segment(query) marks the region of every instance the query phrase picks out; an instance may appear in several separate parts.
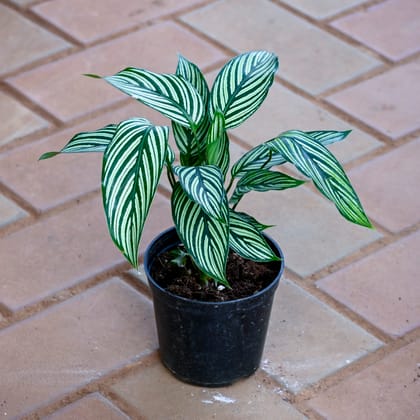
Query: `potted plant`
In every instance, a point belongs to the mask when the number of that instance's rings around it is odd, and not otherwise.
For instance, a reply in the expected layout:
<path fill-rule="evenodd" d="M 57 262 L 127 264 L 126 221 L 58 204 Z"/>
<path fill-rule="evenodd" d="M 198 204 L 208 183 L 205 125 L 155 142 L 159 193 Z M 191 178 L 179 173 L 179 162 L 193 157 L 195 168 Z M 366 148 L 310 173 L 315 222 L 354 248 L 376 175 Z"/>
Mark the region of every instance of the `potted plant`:
<path fill-rule="evenodd" d="M 287 131 L 245 153 L 230 169 L 229 142 L 227 130 L 238 126 L 257 110 L 266 97 L 278 67 L 278 58 L 268 51 L 253 51 L 236 56 L 223 66 L 210 90 L 201 71 L 195 64 L 180 56 L 175 74 L 160 74 L 142 69 L 130 67 L 103 79 L 120 90 L 169 118 L 178 152 L 177 161 L 169 139 L 169 127 L 156 126 L 144 118 L 133 118 L 89 132 L 76 134 L 61 151 L 44 153 L 39 159 L 47 159 L 59 153 L 103 152 L 102 179 L 103 204 L 111 238 L 133 267 L 138 267 L 138 248 L 145 222 L 164 167 L 172 189 L 171 204 L 174 227 L 158 236 L 147 249 L 144 262 L 153 297 L 162 361 L 179 379 L 196 384 L 210 386 L 225 385 L 252 374 L 260 363 L 274 293 L 284 267 L 283 255 L 278 245 L 263 232 L 268 226 L 236 208 L 248 191 L 282 190 L 299 186 L 306 182 L 272 169 L 287 162 L 291 163 L 330 200 L 347 220 L 366 227 L 371 225 L 342 167 L 325 146 L 344 139 L 350 131 Z M 253 289 L 234 295 L 246 281 Z"/>

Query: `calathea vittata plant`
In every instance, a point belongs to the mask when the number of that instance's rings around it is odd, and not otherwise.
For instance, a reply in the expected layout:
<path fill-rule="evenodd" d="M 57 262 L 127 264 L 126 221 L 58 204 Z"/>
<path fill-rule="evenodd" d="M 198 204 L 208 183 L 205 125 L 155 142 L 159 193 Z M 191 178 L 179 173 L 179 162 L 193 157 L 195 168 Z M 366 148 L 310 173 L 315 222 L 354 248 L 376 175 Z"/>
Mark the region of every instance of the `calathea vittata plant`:
<path fill-rule="evenodd" d="M 318 190 L 335 205 L 338 210 L 347 220 L 366 227 L 371 225 L 352 186 L 339 162 L 325 146 L 344 139 L 350 131 L 287 131 L 263 143 L 244 154 L 229 170 L 230 164 L 228 130 L 238 126 L 254 113 L 265 99 L 278 68 L 278 58 L 268 51 L 253 51 L 236 56 L 223 66 L 210 90 L 201 71 L 195 64 L 180 56 L 175 74 L 160 74 L 138 68 L 130 67 L 103 79 L 118 89 L 169 118 L 179 155 L 176 162 L 174 152 L 168 143 L 169 127 L 155 125 L 143 118 L 133 118 L 92 131 L 76 134 L 61 151 L 44 153 L 40 159 L 46 159 L 60 153 L 103 152 L 102 179 L 103 204 L 111 238 L 133 267 L 137 267 L 139 243 L 146 219 L 162 173 L 165 166 L 172 190 L 171 204 L 173 220 L 181 241 L 198 268 L 217 284 L 229 286 L 225 273 L 229 249 L 246 258 L 263 263 L 278 259 L 261 234 L 266 227 L 250 215 L 237 211 L 238 203 L 248 191 L 282 190 L 299 186 L 305 182 L 272 169 L 289 161 L 306 177 L 313 181 Z"/>

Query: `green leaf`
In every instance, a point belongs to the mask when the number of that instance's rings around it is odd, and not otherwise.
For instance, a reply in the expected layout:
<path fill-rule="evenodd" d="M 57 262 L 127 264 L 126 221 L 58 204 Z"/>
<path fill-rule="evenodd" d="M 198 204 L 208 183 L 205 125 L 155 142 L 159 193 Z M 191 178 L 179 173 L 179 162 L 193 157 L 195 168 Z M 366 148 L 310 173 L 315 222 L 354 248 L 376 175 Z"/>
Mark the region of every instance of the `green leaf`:
<path fill-rule="evenodd" d="M 138 248 L 145 221 L 155 194 L 166 157 L 169 131 L 168 127 L 154 127 L 147 119 L 140 118 L 123 121 L 118 125 L 113 139 L 104 153 L 102 172 L 102 190 L 103 202 L 109 231 L 113 241 L 134 268 L 138 266 Z"/>
<path fill-rule="evenodd" d="M 236 205 L 242 197 L 242 196 L 250 191 L 266 192 L 272 190 L 282 190 L 299 186 L 306 181 L 299 180 L 282 173 L 263 169 L 258 169 L 249 171 L 241 178 L 237 184 L 234 192 L 229 202 L 232 204 Z"/>
<path fill-rule="evenodd" d="M 262 235 L 253 224 L 248 222 L 247 218 L 242 217 L 242 214 L 231 211 L 230 214 L 230 220 L 229 233 L 230 231 L 229 243 L 230 247 L 238 254 L 244 258 L 259 262 L 279 261 L 279 259 L 268 244 Z"/>
<path fill-rule="evenodd" d="M 298 170 L 308 177 L 312 179 L 315 185 L 322 194 L 333 202 L 341 215 L 351 222 L 367 227 L 372 227 L 372 226 L 364 211 L 359 199 L 342 167 L 332 153 L 324 146 L 319 142 L 304 132 L 294 130 L 283 133 L 278 137 L 266 143 L 275 153 L 281 153 L 285 159 L 295 165 Z"/>
<path fill-rule="evenodd" d="M 269 147 L 270 141 L 264 143 L 257 146 L 246 153 L 233 165 L 231 172 L 233 178 L 245 175 L 247 171 L 258 169 L 269 169 L 274 166 L 280 165 L 287 162 L 282 153 L 278 152 Z M 345 139 L 351 131 L 347 130 L 348 131 L 309 131 L 304 133 L 308 135 L 325 146 Z"/>
<path fill-rule="evenodd" d="M 75 135 L 67 144 L 64 148 L 59 151 L 44 153 L 38 160 L 48 159 L 61 153 L 72 153 L 95 152 L 103 152 L 111 141 L 115 133 L 117 126 L 116 124 L 110 124 L 96 131 L 88 132 L 82 132 Z"/>
<path fill-rule="evenodd" d="M 229 140 L 225 129 L 224 118 L 223 114 L 219 111 L 216 111 L 207 137 L 207 149 L 206 147 L 207 163 L 218 166 L 225 177 L 228 170 L 230 161 L 229 148 Z"/>
<path fill-rule="evenodd" d="M 219 168 L 213 165 L 207 165 L 203 166 L 196 166 L 190 167 L 178 166 L 173 169 L 174 173 L 178 176 L 180 184 L 190 199 L 197 203 L 206 214 L 210 217 L 217 219 L 223 223 L 228 223 L 228 206 L 226 192 L 224 188 L 224 183 L 223 176 Z"/>
<path fill-rule="evenodd" d="M 255 51 L 239 55 L 229 61 L 221 70 L 215 80 L 210 96 L 210 109 L 212 119 L 216 110 L 220 110 L 223 114 L 225 118 L 226 129 L 235 127 L 239 125 L 254 113 L 265 99 L 274 79 L 274 75 L 278 67 L 278 60 L 275 55 L 266 51 Z"/>
<path fill-rule="evenodd" d="M 314 139 L 326 146 L 330 144 L 344 140 L 351 132 L 351 130 L 348 130 L 344 131 L 308 131 L 304 133 L 310 136 Z"/>
<path fill-rule="evenodd" d="M 196 89 L 187 81 L 182 77 L 172 74 L 160 74 L 137 68 L 129 67 L 112 76 L 103 78 L 110 84 L 148 106 L 158 111 L 172 120 L 182 125 L 189 127 L 195 130 L 205 114 L 205 108 L 202 100 Z"/>
<path fill-rule="evenodd" d="M 231 170 L 232 178 L 240 177 L 245 175 L 248 171 L 255 170 L 264 169 L 268 169 L 276 165 L 280 165 L 286 162 L 284 158 L 281 153 L 276 153 L 268 147 L 267 147 L 266 143 L 264 143 L 258 146 L 257 146 L 246 153 L 234 164 Z"/>
<path fill-rule="evenodd" d="M 263 224 L 258 221 L 252 216 L 244 212 L 241 212 L 235 211 L 235 215 L 243 220 L 249 224 L 253 225 L 259 232 L 261 232 L 270 227 L 272 227 L 275 225 L 267 225 Z"/>
<path fill-rule="evenodd" d="M 209 99 L 210 90 L 204 76 L 199 67 L 181 55 L 179 55 L 178 58 L 178 66 L 177 64 L 176 74 L 182 77 L 193 85 L 201 97 L 206 107 Z"/>
<path fill-rule="evenodd" d="M 218 283 L 229 286 L 225 275 L 227 258 L 229 247 L 229 224 L 220 222 L 219 220 L 209 217 L 198 204 L 191 200 L 178 182 L 174 187 L 171 202 L 173 219 L 179 236 L 187 251 L 192 257 L 195 263 L 203 273 L 211 277 Z"/>
<path fill-rule="evenodd" d="M 180 160 L 182 165 L 189 166 L 199 165 L 205 162 L 205 149 L 206 145 L 205 140 L 209 124 L 209 119 L 205 118 L 195 133 L 190 129 L 172 121 L 172 127 L 175 141 L 180 152 Z"/>
<path fill-rule="evenodd" d="M 199 165 L 204 163 L 204 154 L 206 145 L 205 141 L 210 124 L 210 120 L 206 112 L 200 123 L 194 131 L 190 128 L 175 122 L 171 123 L 176 143 L 180 151 L 180 156 L 181 164 L 187 166 Z M 207 109 L 209 97 L 209 89 L 206 81 L 201 71 L 196 65 L 179 54 L 178 66 L 175 73 L 189 82 L 197 91 L 201 98 L 205 108 Z"/>

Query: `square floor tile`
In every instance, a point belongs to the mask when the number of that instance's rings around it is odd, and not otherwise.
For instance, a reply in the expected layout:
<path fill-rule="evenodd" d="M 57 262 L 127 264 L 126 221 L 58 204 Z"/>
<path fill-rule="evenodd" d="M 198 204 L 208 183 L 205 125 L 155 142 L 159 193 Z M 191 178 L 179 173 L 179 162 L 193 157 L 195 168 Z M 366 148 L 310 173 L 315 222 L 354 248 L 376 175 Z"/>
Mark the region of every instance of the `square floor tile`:
<path fill-rule="evenodd" d="M 0 4 L 0 38 L 2 41 L 2 45 L 0 49 L 0 73 L 6 73 L 37 60 L 70 47 L 70 44 L 25 18 L 13 10 L 5 6 Z"/>
<path fill-rule="evenodd" d="M 417 0 L 389 0 L 373 6 L 367 9 L 339 19 L 332 23 L 333 26 L 384 55 L 391 60 L 399 60 L 417 52 L 420 50 L 420 2 Z"/>
<path fill-rule="evenodd" d="M 420 153 L 420 138 L 408 144 L 402 146 L 353 169 L 349 173 L 369 215 L 376 221 L 391 231 L 396 232 L 415 224 L 420 221 L 420 197 L 418 193 L 420 182 L 420 166 L 418 160 Z"/>
<path fill-rule="evenodd" d="M 252 215 L 262 223 L 275 226 L 267 230 L 267 233 L 276 239 L 284 251 L 286 266 L 301 276 L 307 276 L 339 260 L 381 237 L 377 231 L 361 227 L 346 221 L 339 214 L 332 203 L 303 186 L 293 189 L 265 193 L 253 192 L 247 194 L 243 199 L 238 207 L 238 211 L 244 211 Z"/>
<path fill-rule="evenodd" d="M 325 418 L 330 419 L 351 420 L 358 419 L 405 420 L 418 418 L 419 410 L 419 387 L 420 367 L 419 362 L 420 342 L 419 340 L 386 357 L 380 361 L 309 401 L 309 404 Z"/>
<path fill-rule="evenodd" d="M 383 343 L 288 280 L 281 280 L 273 305 L 272 313 L 264 355 L 262 368 L 293 393 L 298 393 L 303 389 L 380 347 Z"/>
<path fill-rule="evenodd" d="M 361 130 L 355 129 L 347 122 L 343 121 L 319 106 L 314 104 L 276 83 L 271 88 L 269 94 L 260 109 L 239 127 L 230 132 L 253 147 L 280 134 L 285 131 L 292 129 L 297 129 L 305 131 L 316 130 L 344 130 L 353 129 L 352 133 L 342 142 L 329 146 L 330 150 L 335 154 L 341 163 L 346 163 L 381 146 L 381 143 Z"/>
<path fill-rule="evenodd" d="M 156 420 L 178 419 L 193 420 L 230 419 L 235 420 L 274 419 L 301 420 L 306 418 L 281 398 L 279 388 L 267 386 L 267 379 L 263 380 L 257 375 L 236 383 L 228 387 L 212 388 L 206 388 L 185 384 L 174 378 L 159 362 L 155 362 L 116 382 L 111 388 L 117 395 L 138 410 L 139 417 Z M 164 405 L 161 398 L 156 398 L 156 395 L 164 396 Z"/>
<path fill-rule="evenodd" d="M 320 288 L 344 304 L 376 326 L 391 335 L 400 336 L 420 325 L 420 293 L 418 252 L 420 248 L 420 232 L 417 232 L 337 272 L 317 282 Z"/>
<path fill-rule="evenodd" d="M 34 12 L 80 41 L 86 43 L 95 41 L 103 37 L 111 35 L 130 28 L 147 21 L 165 15 L 177 12 L 198 2 L 197 0 L 167 0 L 163 1 L 149 0 L 124 0 L 124 7 L 120 7 L 122 3 L 118 0 L 73 0 L 69 2 L 66 0 L 55 0 L 42 3 L 32 8 Z"/>
<path fill-rule="evenodd" d="M 0 195 L 0 228 L 19 219 L 25 216 L 27 213 L 13 202 L 8 199 L 1 194 Z"/>
<path fill-rule="evenodd" d="M 98 393 L 94 393 L 80 399 L 75 402 L 70 404 L 48 416 L 43 419 L 46 420 L 76 420 L 80 419 L 87 420 L 96 420 L 100 419 L 109 420 L 129 420 L 129 417 L 122 412 L 113 404 Z"/>
<path fill-rule="evenodd" d="M 184 22 L 224 45 L 240 53 L 248 50 L 263 49 L 273 51 L 279 56 L 280 62 L 279 76 L 299 87 L 313 94 L 317 94 L 327 89 L 356 77 L 378 66 L 379 62 L 366 54 L 325 32 L 267 0 L 222 0 L 186 14 L 181 17 Z"/>
<path fill-rule="evenodd" d="M 12 141 L 17 138 L 30 134 L 40 129 L 48 126 L 48 123 L 40 117 L 22 105 L 13 98 L 1 92 L 0 93 L 0 115 L 8 117 L 2 119 L 2 123 L 0 126 L 0 145 L 2 145 Z"/>
<path fill-rule="evenodd" d="M 358 118 L 375 129 L 395 139 L 420 128 L 420 118 L 418 110 L 418 99 L 420 95 L 420 60 L 415 61 L 392 69 L 378 76 L 360 83 L 329 96 L 327 99 L 332 103 L 348 113 Z"/>
<path fill-rule="evenodd" d="M 343 11 L 351 7 L 356 6 L 365 2 L 367 0 L 339 0 L 341 1 L 333 0 L 283 0 L 283 3 L 287 4 L 292 7 L 308 15 L 317 19 L 321 19 L 326 18 Z"/>
<path fill-rule="evenodd" d="M 129 97 L 111 86 L 104 81 L 83 77 L 82 74 L 89 73 L 104 75 L 111 75 L 128 66 L 135 66 L 159 72 L 174 72 L 177 64 L 177 52 L 181 53 L 201 67 L 209 65 L 226 56 L 217 49 L 178 25 L 170 22 L 154 25 L 118 38 L 45 65 L 8 80 L 8 82 L 25 95 L 62 121 L 67 121 L 103 107 L 116 103 Z"/>

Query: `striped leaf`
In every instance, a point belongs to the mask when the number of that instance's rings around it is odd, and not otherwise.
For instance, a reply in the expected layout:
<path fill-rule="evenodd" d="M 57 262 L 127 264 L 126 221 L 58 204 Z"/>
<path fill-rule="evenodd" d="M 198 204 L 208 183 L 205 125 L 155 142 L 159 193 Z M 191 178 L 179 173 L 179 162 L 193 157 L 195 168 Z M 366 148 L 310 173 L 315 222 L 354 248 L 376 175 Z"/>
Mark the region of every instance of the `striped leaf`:
<path fill-rule="evenodd" d="M 286 162 L 284 158 L 281 153 L 276 153 L 268 147 L 267 147 L 266 143 L 264 143 L 258 146 L 257 146 L 246 153 L 232 166 L 231 172 L 232 178 L 243 177 L 248 171 L 255 170 L 264 169 L 268 169 L 276 165 L 280 165 Z"/>
<path fill-rule="evenodd" d="M 268 228 L 274 226 L 272 225 L 267 225 L 263 224 L 258 221 L 252 216 L 244 212 L 241 212 L 235 211 L 235 215 L 243 220 L 249 224 L 253 225 L 259 232 L 261 232 Z"/>
<path fill-rule="evenodd" d="M 282 153 L 278 152 L 267 146 L 271 142 L 269 141 L 257 146 L 246 153 L 233 165 L 231 172 L 233 178 L 245 175 L 247 171 L 264 168 L 267 169 L 287 162 Z M 345 139 L 350 132 L 350 130 L 345 131 L 309 131 L 304 133 L 308 135 L 325 146 Z"/>
<path fill-rule="evenodd" d="M 272 190 L 282 190 L 299 186 L 306 181 L 299 180 L 282 173 L 263 169 L 258 169 L 249 171 L 238 181 L 234 192 L 230 200 L 230 204 L 236 205 L 240 200 L 242 196 L 250 191 L 266 192 Z"/>
<path fill-rule="evenodd" d="M 176 74 L 182 77 L 193 85 L 201 97 L 205 106 L 207 106 L 209 98 L 210 91 L 204 76 L 198 66 L 191 62 L 181 55 L 179 55 L 178 59 L 178 63 L 176 71 Z"/>
<path fill-rule="evenodd" d="M 221 70 L 215 80 L 210 96 L 210 109 L 212 119 L 216 110 L 220 110 L 224 114 L 226 129 L 233 128 L 239 125 L 256 111 L 264 100 L 273 82 L 275 73 L 278 67 L 278 60 L 275 55 L 266 51 L 255 51 L 239 55 L 229 61 Z"/>
<path fill-rule="evenodd" d="M 308 131 L 304 133 L 310 136 L 314 139 L 326 146 L 333 143 L 338 142 L 343 140 L 350 134 L 351 130 L 348 130 L 344 131 Z"/>
<path fill-rule="evenodd" d="M 206 147 L 207 162 L 219 167 L 225 177 L 229 167 L 230 162 L 229 145 L 229 140 L 225 129 L 224 118 L 223 114 L 219 111 L 216 111 L 207 137 L 207 149 Z"/>
<path fill-rule="evenodd" d="M 257 228 L 239 213 L 232 211 L 230 212 L 229 239 L 229 245 L 235 252 L 244 258 L 259 262 L 279 261 L 279 259 L 273 251 Z"/>
<path fill-rule="evenodd" d="M 329 152 L 327 148 L 307 134 L 300 131 L 294 130 L 283 133 L 277 138 L 272 140 L 266 144 L 276 153 L 282 153 L 285 159 L 293 164 L 306 176 L 312 179 L 315 185 L 324 196 L 333 201 L 340 214 L 348 220 L 357 224 L 368 227 L 372 226 L 363 209 L 359 199 L 343 169 L 335 157 Z"/>
<path fill-rule="evenodd" d="M 144 224 L 156 191 L 167 153 L 168 127 L 156 127 L 144 118 L 122 121 L 118 126 L 113 139 L 104 153 L 102 172 L 102 190 L 103 202 L 110 235 L 116 245 L 134 268 L 138 266 L 138 248 Z"/>
<path fill-rule="evenodd" d="M 199 94 L 192 84 L 180 76 L 171 74 L 160 74 L 137 68 L 129 67 L 114 75 L 103 78 L 110 84 L 148 106 L 158 111 L 172 120 L 182 125 L 189 127 L 195 130 L 205 114 L 205 108 L 202 100 Z"/>
<path fill-rule="evenodd" d="M 229 246 L 229 227 L 228 223 L 223 223 L 216 219 L 209 217 L 198 204 L 191 200 L 178 182 L 174 187 L 171 201 L 172 207 L 172 215 L 179 236 L 187 251 L 192 257 L 194 261 L 201 271 L 212 278 L 218 283 L 228 286 L 225 272 Z"/>
<path fill-rule="evenodd" d="M 203 118 L 194 132 L 189 128 L 172 121 L 172 127 L 176 143 L 180 152 L 181 165 L 190 166 L 199 165 L 204 163 L 205 141 L 210 124 L 211 123 L 206 112 Z M 176 70 L 176 74 L 182 77 L 190 83 L 195 88 L 202 99 L 203 105 L 207 108 L 209 97 L 209 89 L 201 70 L 193 63 L 179 55 L 178 65 Z"/>
<path fill-rule="evenodd" d="M 208 129 L 210 124 L 208 118 L 205 118 L 201 124 L 200 124 L 195 133 L 190 129 L 172 121 L 172 128 L 176 144 L 180 152 L 180 160 L 182 165 L 189 166 L 199 165 L 205 162 L 205 153 L 206 143 L 205 141 Z"/>
<path fill-rule="evenodd" d="M 116 124 L 111 124 L 97 130 L 90 132 L 82 132 L 77 134 L 68 142 L 66 146 L 59 151 L 49 152 L 43 154 L 38 160 L 48 159 L 61 153 L 72 153 L 95 152 L 104 152 L 106 148 L 111 141 L 115 133 L 117 126 Z"/>
<path fill-rule="evenodd" d="M 201 208 L 209 217 L 217 219 L 223 223 L 228 223 L 228 206 L 226 192 L 224 188 L 224 180 L 219 168 L 213 165 L 207 165 L 205 166 L 198 166 L 190 167 L 178 166 L 174 168 L 174 173 L 178 176 L 181 186 L 191 200 L 198 204 Z"/>

